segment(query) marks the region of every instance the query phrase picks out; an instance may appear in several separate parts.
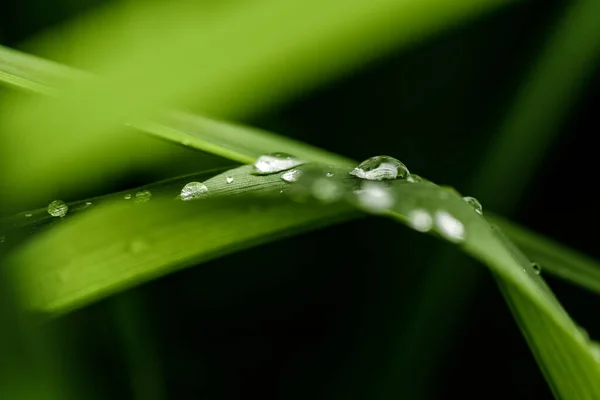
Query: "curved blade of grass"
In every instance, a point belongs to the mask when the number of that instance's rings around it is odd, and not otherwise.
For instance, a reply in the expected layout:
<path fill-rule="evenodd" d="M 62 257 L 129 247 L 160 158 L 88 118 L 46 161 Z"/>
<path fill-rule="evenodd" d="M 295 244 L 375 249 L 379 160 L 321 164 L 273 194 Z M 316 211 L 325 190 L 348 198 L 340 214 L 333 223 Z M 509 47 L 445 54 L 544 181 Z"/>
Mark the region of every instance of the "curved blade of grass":
<path fill-rule="evenodd" d="M 12 255 L 10 266 L 17 279 L 19 291 L 32 309 L 58 314 L 81 306 L 115 292 L 175 270 L 272 239 L 274 234 L 311 228 L 353 215 L 349 208 L 341 204 L 290 204 L 285 196 L 251 199 L 243 196 L 245 184 L 255 191 L 277 192 L 289 186 L 276 175 L 266 176 L 249 175 L 250 167 L 244 166 L 209 179 L 206 183 L 218 198 L 193 202 L 174 202 L 170 200 L 154 200 L 137 206 L 114 203 L 55 227 L 50 234 L 40 235 Z M 596 399 L 600 394 L 600 365 L 595 359 L 590 345 L 522 253 L 498 231 L 453 192 L 433 184 L 412 184 L 395 180 L 389 189 L 398 200 L 385 214 L 404 223 L 410 223 L 412 213 L 419 209 L 432 215 L 443 210 L 464 225 L 466 237 L 459 247 L 486 265 L 497 277 L 511 304 L 522 329 L 556 396 L 566 399 Z M 229 188 L 225 176 L 232 176 L 239 186 Z M 357 181 L 346 178 L 336 178 L 345 185 L 354 185 Z M 227 193 L 241 195 L 238 199 L 218 196 Z M 360 204 L 349 189 L 351 204 Z"/>
<path fill-rule="evenodd" d="M 56 59 L 64 59 L 75 65 L 82 65 L 102 76 L 101 80 L 84 80 L 65 86 L 59 99 L 50 101 L 28 98 L 9 98 L 2 129 L 12 134 L 3 145 L 6 193 L 13 197 L 19 192 L 35 195 L 58 184 L 67 187 L 91 181 L 90 176 L 102 177 L 101 169 L 92 173 L 81 168 L 81 159 L 92 159 L 99 165 L 102 157 L 119 144 L 117 128 L 127 121 L 139 121 L 157 113 L 163 107 L 193 103 L 199 111 L 208 115 L 237 116 L 253 112 L 345 73 L 387 51 L 412 42 L 443 27 L 508 2 L 504 0 L 459 0 L 450 2 L 443 0 L 380 0 L 367 2 L 360 0 L 267 0 L 258 2 L 237 2 L 230 6 L 218 6 L 209 9 L 199 2 L 117 2 L 47 36 L 43 47 Z M 23 162 L 23 154 L 36 162 Z"/>
<path fill-rule="evenodd" d="M 530 258 L 542 267 L 543 271 L 556 276 L 579 286 L 600 294 L 600 263 L 574 250 L 522 227 L 502 217 L 488 213 L 486 217 L 490 222 L 497 226 Z"/>

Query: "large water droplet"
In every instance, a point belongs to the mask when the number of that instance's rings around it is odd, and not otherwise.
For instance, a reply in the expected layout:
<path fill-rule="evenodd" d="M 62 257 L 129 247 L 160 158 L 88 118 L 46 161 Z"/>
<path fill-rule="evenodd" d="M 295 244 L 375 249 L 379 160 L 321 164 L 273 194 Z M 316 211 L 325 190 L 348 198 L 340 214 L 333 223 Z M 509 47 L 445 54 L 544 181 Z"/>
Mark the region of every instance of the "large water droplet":
<path fill-rule="evenodd" d="M 260 156 L 254 164 L 253 174 L 258 175 L 267 175 L 287 170 L 295 167 L 304 164 L 305 162 L 289 154 L 279 152 Z"/>
<path fill-rule="evenodd" d="M 366 210 L 372 212 L 379 212 L 389 208 L 394 204 L 394 198 L 392 194 L 386 186 L 382 184 L 374 182 L 365 182 L 359 190 L 355 191 L 360 206 Z"/>
<path fill-rule="evenodd" d="M 482 215 L 483 213 L 483 209 L 482 205 L 476 198 L 468 196 L 463 197 L 463 199 L 466 203 L 470 205 L 478 214 Z"/>
<path fill-rule="evenodd" d="M 531 263 L 531 266 L 535 273 L 539 275 L 541 273 L 542 269 L 540 265 L 536 263 Z"/>
<path fill-rule="evenodd" d="M 411 227 L 416 230 L 420 232 L 426 232 L 430 231 L 433 225 L 433 219 L 431 215 L 426 211 L 422 209 L 417 209 L 409 212 L 408 216 L 408 220 Z"/>
<path fill-rule="evenodd" d="M 130 200 L 132 197 L 132 195 L 128 193 L 129 194 L 125 194 L 124 197 L 125 200 Z"/>
<path fill-rule="evenodd" d="M 69 208 L 66 203 L 60 200 L 56 200 L 54 201 L 53 201 L 48 205 L 47 210 L 49 214 L 55 217 L 64 217 L 67 213 Z"/>
<path fill-rule="evenodd" d="M 190 182 L 183 187 L 180 194 L 182 200 L 185 201 L 194 200 L 202 198 L 207 197 L 209 191 L 206 185 L 200 182 Z"/>
<path fill-rule="evenodd" d="M 285 172 L 281 175 L 281 179 L 286 182 L 291 183 L 298 181 L 298 180 L 302 175 L 302 171 L 296 169 L 292 169 L 290 170 Z"/>
<path fill-rule="evenodd" d="M 136 193 L 134 202 L 137 203 L 144 203 L 150 200 L 152 196 L 151 192 L 148 190 L 142 190 L 144 191 L 139 191 Z"/>
<path fill-rule="evenodd" d="M 410 174 L 406 166 L 401 162 L 393 157 L 385 156 L 375 156 L 364 161 L 351 171 L 349 174 L 362 179 L 373 180 L 391 180 L 399 178 L 404 179 Z"/>
<path fill-rule="evenodd" d="M 449 213 L 445 211 L 437 211 L 434 218 L 436 227 L 439 232 L 441 236 L 450 241 L 457 243 L 463 241 L 465 238 L 465 228 L 462 222 L 457 219 Z"/>
<path fill-rule="evenodd" d="M 234 180 L 234 178 L 232 177 L 226 177 L 226 183 L 229 184 L 233 182 Z"/>

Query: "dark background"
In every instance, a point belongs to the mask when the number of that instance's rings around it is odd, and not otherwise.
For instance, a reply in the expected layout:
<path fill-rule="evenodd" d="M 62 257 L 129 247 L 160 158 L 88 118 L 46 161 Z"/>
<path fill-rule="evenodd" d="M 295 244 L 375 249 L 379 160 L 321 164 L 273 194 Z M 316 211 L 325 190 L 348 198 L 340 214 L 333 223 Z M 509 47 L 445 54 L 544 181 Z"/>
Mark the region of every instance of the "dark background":
<path fill-rule="evenodd" d="M 451 246 L 409 231 L 391 222 L 370 218 L 295 237 L 229 256 L 172 275 L 60 319 L 47 326 L 66 346 L 59 366 L 72 379 L 73 392 L 85 393 L 85 398 L 132 398 L 132 377 L 128 375 L 126 343 L 117 310 L 119 304 L 131 304 L 139 340 L 155 350 L 160 373 L 168 399 L 239 399 L 256 397 L 266 399 L 337 398 L 342 399 L 551 398 L 551 394 L 491 275 L 481 266 L 456 253 Z M 356 159 L 387 153 L 400 159 L 414 172 L 463 192 L 477 169 L 533 60 L 570 1 L 521 1 L 429 38 L 411 47 L 385 57 L 352 75 L 244 122 L 299 139 Z M 599 124 L 596 116 L 600 98 L 600 74 L 596 73 L 571 111 L 537 173 L 523 194 L 512 219 L 598 259 L 594 188 L 598 151 L 593 138 Z M 0 44 L 17 47 L 31 35 L 103 2 L 96 0 L 9 0 L 0 13 Z M 599 297 L 547 276 L 551 286 L 574 320 L 586 328 L 593 339 L 600 336 Z M 456 272 L 447 275 L 442 289 L 429 299 L 435 312 L 427 314 L 422 295 L 439 254 L 447 254 Z M 114 190 L 139 185 L 140 175 L 115 178 Z M 424 317 L 427 328 L 411 336 L 409 326 Z M 159 393 L 161 384 L 143 375 L 140 379 Z"/>

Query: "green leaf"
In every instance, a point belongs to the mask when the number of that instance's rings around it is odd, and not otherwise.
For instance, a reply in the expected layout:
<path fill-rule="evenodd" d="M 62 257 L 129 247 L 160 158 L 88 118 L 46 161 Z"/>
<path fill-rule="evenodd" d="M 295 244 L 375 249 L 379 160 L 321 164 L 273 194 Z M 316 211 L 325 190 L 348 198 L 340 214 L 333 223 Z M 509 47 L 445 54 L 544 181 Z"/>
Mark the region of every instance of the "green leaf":
<path fill-rule="evenodd" d="M 545 273 L 551 274 L 589 290 L 600 294 L 600 263 L 578 252 L 563 245 L 524 228 L 508 220 L 497 215 L 487 213 L 486 218 L 501 229 L 529 258 L 539 264 Z"/>
<path fill-rule="evenodd" d="M 370 185 L 374 185 L 397 200 L 392 207 L 381 212 L 410 226 L 427 231 L 429 224 L 415 220 L 416 215 L 428 215 L 432 226 L 430 232 L 457 242 L 461 249 L 486 265 L 496 276 L 539 363 L 557 396 L 567 399 L 592 399 L 600 397 L 600 366 L 595 359 L 591 345 L 561 306 L 543 280 L 532 268 L 529 261 L 518 249 L 453 191 L 430 183 L 411 184 L 401 180 L 388 183 L 368 182 L 346 177 L 349 169 L 339 168 L 331 180 L 345 188 L 345 201 L 326 205 L 312 202 L 291 203 L 285 193 L 300 195 L 290 189 L 311 187 L 311 181 L 290 185 L 282 181 L 279 174 L 264 176 L 251 175 L 251 166 L 244 166 L 215 176 L 205 182 L 214 198 L 187 202 L 173 199 L 174 191 L 141 204 L 127 204 L 126 199 L 111 203 L 57 224 L 50 232 L 38 236 L 11 255 L 9 268 L 17 275 L 21 295 L 32 309 L 57 315 L 170 272 L 291 233 L 346 219 L 356 215 L 347 203 L 362 209 L 368 205 Z M 246 191 L 264 193 L 264 197 L 246 197 Z M 448 235 L 459 226 L 463 235 Z M 442 229 L 446 224 L 440 221 L 450 222 L 450 231 Z M 308 165 L 299 169 L 306 171 L 313 166 Z M 370 200 L 381 199 L 380 192 Z M 233 183 L 227 183 L 227 177 L 233 178 Z"/>

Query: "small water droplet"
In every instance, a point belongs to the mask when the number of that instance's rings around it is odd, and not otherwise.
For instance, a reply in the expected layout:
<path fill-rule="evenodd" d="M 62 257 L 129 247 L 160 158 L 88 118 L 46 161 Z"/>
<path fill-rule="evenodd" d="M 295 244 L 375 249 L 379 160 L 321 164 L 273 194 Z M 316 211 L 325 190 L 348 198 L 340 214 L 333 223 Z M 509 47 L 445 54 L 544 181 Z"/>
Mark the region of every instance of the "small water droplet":
<path fill-rule="evenodd" d="M 124 197 L 125 200 L 130 200 L 132 197 L 132 195 L 128 193 L 129 194 L 125 194 Z"/>
<path fill-rule="evenodd" d="M 132 241 L 131 241 L 129 245 L 129 249 L 131 253 L 138 254 L 143 252 L 149 249 L 149 245 L 144 241 L 140 239 L 136 239 Z"/>
<path fill-rule="evenodd" d="M 401 162 L 393 157 L 385 156 L 375 156 L 366 160 L 361 163 L 348 174 L 362 179 L 371 180 L 391 180 L 399 178 L 404 179 L 410 174 L 406 166 Z"/>
<path fill-rule="evenodd" d="M 482 215 L 483 213 L 483 209 L 482 205 L 476 198 L 468 196 L 463 197 L 463 199 L 466 203 L 470 205 L 478 214 Z"/>
<path fill-rule="evenodd" d="M 92 202 L 87 201 L 85 204 L 87 206 L 88 206 L 92 205 Z"/>
<path fill-rule="evenodd" d="M 414 174 L 409 174 L 406 179 L 409 183 L 420 183 L 424 182 L 424 179 L 418 175 Z"/>
<path fill-rule="evenodd" d="M 277 152 L 279 153 L 274 153 L 260 156 L 254 164 L 253 174 L 258 175 L 267 175 L 287 170 L 295 167 L 304 164 L 304 161 L 286 153 Z"/>
<path fill-rule="evenodd" d="M 55 217 L 63 217 L 67 214 L 69 206 L 64 202 L 60 200 L 56 200 L 54 201 L 53 201 L 48 205 L 47 210 L 49 214 Z"/>
<path fill-rule="evenodd" d="M 291 183 L 295 182 L 303 175 L 302 171 L 296 169 L 292 169 L 290 170 L 285 172 L 281 175 L 281 179 L 286 182 Z"/>
<path fill-rule="evenodd" d="M 200 182 L 190 182 L 183 187 L 180 194 L 181 200 L 186 201 L 194 200 L 202 198 L 207 197 L 209 191 L 206 185 Z"/>
<path fill-rule="evenodd" d="M 327 179 L 328 178 L 330 178 L 334 176 L 334 173 L 328 172 L 326 174 Z"/>
<path fill-rule="evenodd" d="M 6 238 L 4 235 L 1 235 L 0 238 L 0 243 L 4 243 Z"/>
<path fill-rule="evenodd" d="M 531 266 L 535 273 L 539 275 L 541 273 L 542 269 L 540 265 L 536 263 L 531 263 Z"/>
<path fill-rule="evenodd" d="M 226 183 L 229 184 L 233 182 L 234 180 L 234 178 L 232 177 L 226 177 Z"/>
<path fill-rule="evenodd" d="M 433 225 L 433 219 L 431 215 L 426 211 L 422 209 L 417 209 L 409 212 L 408 216 L 408 220 L 411 227 L 416 230 L 420 232 L 426 232 L 430 231 Z"/>
<path fill-rule="evenodd" d="M 465 238 L 465 228 L 462 222 L 457 219 L 449 213 L 445 211 L 437 211 L 435 214 L 435 224 L 441 236 L 450 241 L 457 243 L 463 241 Z"/>
<path fill-rule="evenodd" d="M 148 190 L 144 190 L 142 191 L 138 191 L 135 196 L 134 202 L 137 203 L 144 203 L 150 200 L 152 196 L 151 192 Z"/>
<path fill-rule="evenodd" d="M 360 206 L 366 210 L 372 212 L 379 212 L 389 208 L 394 204 L 394 198 L 392 194 L 385 185 L 373 182 L 365 182 L 359 190 L 354 191 L 357 197 Z"/>
<path fill-rule="evenodd" d="M 32 213 L 26 213 L 25 216 L 26 218 L 30 218 L 32 215 Z"/>

